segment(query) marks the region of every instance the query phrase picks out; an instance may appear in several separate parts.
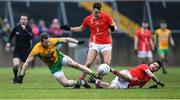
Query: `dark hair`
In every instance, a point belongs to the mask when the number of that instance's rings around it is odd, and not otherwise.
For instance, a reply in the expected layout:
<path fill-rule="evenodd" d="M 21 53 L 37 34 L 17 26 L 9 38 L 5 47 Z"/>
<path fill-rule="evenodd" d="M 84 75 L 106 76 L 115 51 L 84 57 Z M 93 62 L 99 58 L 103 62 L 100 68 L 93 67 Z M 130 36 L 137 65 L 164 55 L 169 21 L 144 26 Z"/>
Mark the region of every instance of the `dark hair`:
<path fill-rule="evenodd" d="M 159 68 L 157 69 L 160 69 L 162 64 L 161 65 L 161 61 L 159 60 L 155 60 L 157 61 L 153 61 L 159 64 Z"/>
<path fill-rule="evenodd" d="M 102 6 L 101 3 L 97 2 L 93 4 L 93 9 L 96 9 L 101 10 Z"/>
<path fill-rule="evenodd" d="M 29 18 L 28 14 L 24 13 L 23 13 L 19 16 L 27 16 L 25 17 Z"/>
<path fill-rule="evenodd" d="M 166 21 L 167 20 L 163 19 L 159 22 L 162 23 L 166 23 Z"/>
<path fill-rule="evenodd" d="M 44 32 L 40 34 L 40 40 L 42 43 L 43 39 L 48 39 L 49 38 L 49 34 L 46 32 Z"/>
<path fill-rule="evenodd" d="M 147 23 L 149 22 L 145 19 L 141 22 L 143 23 Z"/>

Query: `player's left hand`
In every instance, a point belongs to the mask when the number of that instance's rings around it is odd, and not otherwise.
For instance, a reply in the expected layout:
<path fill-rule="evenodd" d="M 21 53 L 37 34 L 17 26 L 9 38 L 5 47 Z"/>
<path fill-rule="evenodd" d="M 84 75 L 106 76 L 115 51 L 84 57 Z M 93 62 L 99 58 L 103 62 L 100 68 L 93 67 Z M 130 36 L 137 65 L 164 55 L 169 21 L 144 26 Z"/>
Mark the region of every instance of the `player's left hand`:
<path fill-rule="evenodd" d="M 109 25 L 109 29 L 113 32 L 115 31 L 115 27 L 113 25 Z"/>
<path fill-rule="evenodd" d="M 110 68 L 110 72 L 113 72 L 115 69 Z"/>
<path fill-rule="evenodd" d="M 84 44 L 84 41 L 78 41 L 78 43 L 76 44 L 80 45 Z"/>
<path fill-rule="evenodd" d="M 17 83 L 22 84 L 20 83 L 24 83 L 23 82 L 24 75 L 19 75 L 17 78 Z"/>
<path fill-rule="evenodd" d="M 176 47 L 174 45 L 173 48 L 172 48 L 175 53 L 176 51 Z"/>
<path fill-rule="evenodd" d="M 156 83 L 162 87 L 164 87 L 166 85 L 160 82 Z"/>
<path fill-rule="evenodd" d="M 156 85 L 153 85 L 149 86 L 149 88 L 158 88 L 158 86 Z"/>

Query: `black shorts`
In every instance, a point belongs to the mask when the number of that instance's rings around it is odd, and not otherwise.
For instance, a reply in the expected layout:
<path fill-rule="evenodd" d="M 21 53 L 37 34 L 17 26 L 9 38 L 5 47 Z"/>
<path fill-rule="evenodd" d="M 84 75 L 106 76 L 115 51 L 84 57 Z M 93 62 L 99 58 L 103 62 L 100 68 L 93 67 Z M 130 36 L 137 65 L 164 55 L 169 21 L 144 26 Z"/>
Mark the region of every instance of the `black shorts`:
<path fill-rule="evenodd" d="M 23 48 L 15 48 L 13 54 L 13 58 L 18 58 L 23 62 L 25 62 L 31 50 L 32 49 L 29 49 L 25 48 L 27 49 Z"/>

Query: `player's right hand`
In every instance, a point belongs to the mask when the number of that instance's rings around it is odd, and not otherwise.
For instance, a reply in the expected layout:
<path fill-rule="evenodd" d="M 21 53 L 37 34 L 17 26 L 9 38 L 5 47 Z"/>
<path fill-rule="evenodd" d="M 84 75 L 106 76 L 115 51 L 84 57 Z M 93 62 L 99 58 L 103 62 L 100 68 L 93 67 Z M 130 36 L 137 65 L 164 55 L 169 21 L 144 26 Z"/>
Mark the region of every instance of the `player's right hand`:
<path fill-rule="evenodd" d="M 138 52 L 137 49 L 134 49 L 134 52 L 137 56 Z"/>
<path fill-rule="evenodd" d="M 22 24 L 21 26 L 23 29 L 24 31 L 26 28 L 26 26 Z"/>
<path fill-rule="evenodd" d="M 6 46 L 6 48 L 10 48 L 10 43 L 7 43 Z"/>
<path fill-rule="evenodd" d="M 160 82 L 156 83 L 162 87 L 164 87 L 166 85 Z"/>
<path fill-rule="evenodd" d="M 62 26 L 60 26 L 60 29 L 67 30 L 65 31 L 70 31 L 71 28 L 67 25 L 66 24 Z"/>

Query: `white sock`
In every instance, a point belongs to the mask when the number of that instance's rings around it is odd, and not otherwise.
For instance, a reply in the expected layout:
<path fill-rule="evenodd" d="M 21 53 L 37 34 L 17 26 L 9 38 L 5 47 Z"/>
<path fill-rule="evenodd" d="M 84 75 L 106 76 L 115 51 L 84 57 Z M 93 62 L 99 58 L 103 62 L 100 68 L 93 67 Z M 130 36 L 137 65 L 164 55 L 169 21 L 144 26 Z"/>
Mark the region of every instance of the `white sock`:
<path fill-rule="evenodd" d="M 81 80 L 81 84 L 84 85 L 85 83 L 85 81 L 83 80 Z"/>
<path fill-rule="evenodd" d="M 98 79 L 97 79 L 96 80 L 95 84 L 97 84 L 101 81 Z"/>

